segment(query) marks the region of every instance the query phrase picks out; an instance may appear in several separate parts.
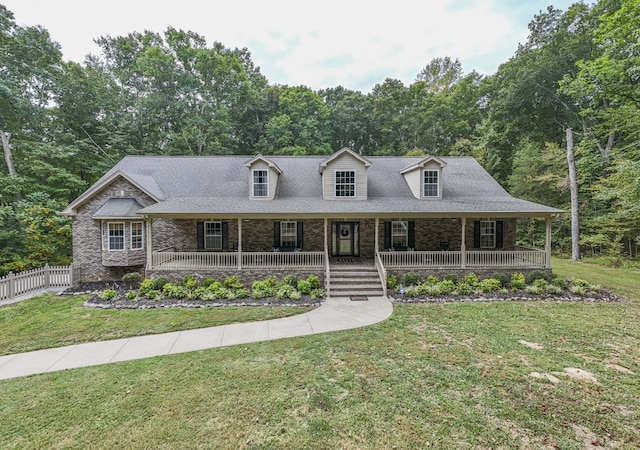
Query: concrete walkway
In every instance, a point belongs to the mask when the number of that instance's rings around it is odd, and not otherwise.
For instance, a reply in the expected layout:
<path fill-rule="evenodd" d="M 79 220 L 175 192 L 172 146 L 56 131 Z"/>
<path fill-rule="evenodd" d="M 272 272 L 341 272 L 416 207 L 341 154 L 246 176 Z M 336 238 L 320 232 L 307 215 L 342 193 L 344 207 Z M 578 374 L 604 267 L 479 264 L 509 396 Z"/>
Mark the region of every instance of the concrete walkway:
<path fill-rule="evenodd" d="M 207 349 L 263 341 L 357 328 L 381 322 L 391 316 L 394 308 L 388 299 L 380 297 L 371 297 L 366 301 L 353 301 L 345 297 L 327 299 L 320 307 L 306 313 L 290 317 L 257 322 L 242 323 L 206 328 L 81 344 L 4 356 L 0 356 L 0 379 L 5 379 L 69 369 Z"/>

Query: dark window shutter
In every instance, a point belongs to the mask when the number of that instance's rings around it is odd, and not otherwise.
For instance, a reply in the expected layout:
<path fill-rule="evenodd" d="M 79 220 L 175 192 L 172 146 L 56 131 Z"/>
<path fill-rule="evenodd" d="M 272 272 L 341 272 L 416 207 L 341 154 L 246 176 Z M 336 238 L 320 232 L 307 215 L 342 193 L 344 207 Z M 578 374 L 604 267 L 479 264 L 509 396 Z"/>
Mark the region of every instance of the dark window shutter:
<path fill-rule="evenodd" d="M 297 248 L 302 249 L 303 247 L 303 222 L 298 220 L 297 225 Z"/>
<path fill-rule="evenodd" d="M 408 248 L 414 248 L 415 246 L 415 222 L 413 221 L 409 221 L 408 224 Z"/>
<path fill-rule="evenodd" d="M 474 221 L 474 228 L 473 239 L 474 245 L 473 243 L 474 248 L 480 248 L 480 221 Z"/>
<path fill-rule="evenodd" d="M 504 242 L 503 235 L 504 237 L 504 221 L 496 221 L 496 248 L 503 248 Z"/>
<path fill-rule="evenodd" d="M 391 248 L 391 236 L 392 222 L 384 222 L 384 249 L 388 249 Z"/>
<path fill-rule="evenodd" d="M 278 221 L 274 221 L 274 243 L 273 247 L 275 248 L 279 248 L 280 246 L 280 222 Z"/>
<path fill-rule="evenodd" d="M 222 248 L 225 252 L 229 250 L 229 223 L 227 222 L 222 222 Z"/>
<path fill-rule="evenodd" d="M 197 223 L 197 249 L 201 250 L 204 249 L 204 222 L 200 221 L 198 222 Z"/>

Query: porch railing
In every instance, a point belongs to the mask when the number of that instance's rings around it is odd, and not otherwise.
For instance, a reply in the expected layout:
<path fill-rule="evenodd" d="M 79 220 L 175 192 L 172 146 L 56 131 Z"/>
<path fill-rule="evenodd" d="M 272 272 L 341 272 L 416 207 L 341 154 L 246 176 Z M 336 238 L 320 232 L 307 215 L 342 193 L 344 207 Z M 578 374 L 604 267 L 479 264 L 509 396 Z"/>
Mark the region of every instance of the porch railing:
<path fill-rule="evenodd" d="M 516 251 L 468 251 L 464 252 L 458 251 L 432 251 L 380 252 L 380 256 L 385 267 L 394 268 L 475 268 L 544 268 L 548 265 L 546 252 L 539 250 L 518 250 Z"/>
<path fill-rule="evenodd" d="M 236 268 L 312 268 L 324 267 L 324 252 L 200 252 L 179 252 L 162 251 L 153 253 L 151 269 L 172 270 L 189 270 L 218 269 L 225 268 L 229 269 Z"/>
<path fill-rule="evenodd" d="M 387 272 L 380 256 L 380 253 L 376 248 L 375 253 L 375 265 L 379 275 L 383 289 L 383 296 L 387 298 Z"/>

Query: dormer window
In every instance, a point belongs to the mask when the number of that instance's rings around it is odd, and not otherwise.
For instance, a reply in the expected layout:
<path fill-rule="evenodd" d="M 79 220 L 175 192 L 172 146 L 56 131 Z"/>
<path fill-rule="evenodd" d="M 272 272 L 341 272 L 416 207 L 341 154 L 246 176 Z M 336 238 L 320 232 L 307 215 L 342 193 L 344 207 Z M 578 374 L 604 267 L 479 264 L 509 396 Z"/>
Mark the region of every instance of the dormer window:
<path fill-rule="evenodd" d="M 423 171 L 423 197 L 439 197 L 439 171 L 437 170 L 428 169 Z"/>
<path fill-rule="evenodd" d="M 268 182 L 268 170 L 258 169 L 260 170 L 253 170 L 253 197 L 268 197 L 269 193 Z"/>
<path fill-rule="evenodd" d="M 335 197 L 356 197 L 356 174 L 355 170 L 341 170 L 335 172 Z"/>

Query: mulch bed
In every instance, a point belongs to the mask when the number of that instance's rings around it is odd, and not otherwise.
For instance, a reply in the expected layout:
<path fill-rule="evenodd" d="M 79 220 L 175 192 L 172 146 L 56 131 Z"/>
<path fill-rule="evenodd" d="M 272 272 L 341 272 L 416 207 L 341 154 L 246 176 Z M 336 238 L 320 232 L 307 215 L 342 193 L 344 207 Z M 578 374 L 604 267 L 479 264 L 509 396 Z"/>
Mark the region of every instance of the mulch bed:
<path fill-rule="evenodd" d="M 127 299 L 125 295 L 130 289 L 121 282 L 92 282 L 77 284 L 63 291 L 58 295 L 91 295 L 90 299 L 83 303 L 85 307 L 104 309 L 148 309 L 171 308 L 199 308 L 236 306 L 305 307 L 316 307 L 322 304 L 324 298 L 312 300 L 310 296 L 303 295 L 300 300 L 280 299 L 274 297 L 258 299 L 249 298 L 229 300 L 225 299 L 218 299 L 210 301 L 198 300 L 164 298 L 159 300 L 155 300 L 143 298 L 132 300 Z M 118 291 L 118 298 L 113 300 L 105 300 L 100 297 L 101 292 L 107 289 L 112 289 Z"/>
<path fill-rule="evenodd" d="M 505 293 L 493 292 L 489 293 L 466 295 L 455 295 L 432 297 L 427 296 L 407 297 L 402 297 L 395 293 L 389 295 L 389 299 L 394 303 L 404 303 L 408 304 L 423 303 L 441 304 L 448 303 L 492 302 L 505 301 L 519 301 L 556 302 L 582 302 L 586 303 L 605 302 L 618 302 L 627 301 L 627 299 L 606 290 L 601 290 L 595 293 L 588 293 L 582 296 L 574 295 L 568 290 L 563 293 L 555 295 L 547 294 L 529 294 L 525 292 Z"/>

